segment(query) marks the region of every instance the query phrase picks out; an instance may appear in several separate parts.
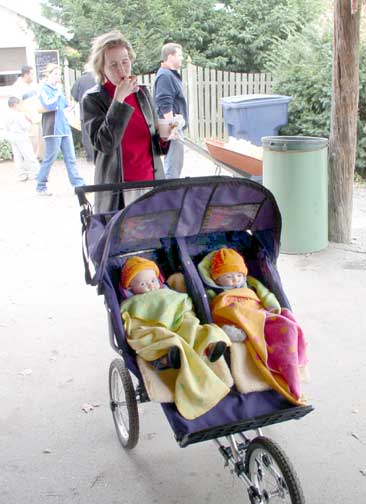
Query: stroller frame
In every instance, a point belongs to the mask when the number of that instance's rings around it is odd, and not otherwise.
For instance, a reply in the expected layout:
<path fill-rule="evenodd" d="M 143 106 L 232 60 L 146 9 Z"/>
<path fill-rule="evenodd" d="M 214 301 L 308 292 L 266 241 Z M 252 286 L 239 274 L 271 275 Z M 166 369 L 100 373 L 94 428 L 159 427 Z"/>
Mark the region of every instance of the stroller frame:
<path fill-rule="evenodd" d="M 314 409 L 310 406 L 293 406 L 200 430 L 175 436 L 180 446 L 184 447 L 190 444 L 210 440 L 214 442 L 225 463 L 244 484 L 251 504 L 258 504 L 274 502 L 289 502 L 300 504 L 305 502 L 300 483 L 291 462 L 277 443 L 262 434 L 262 428 L 268 425 L 302 417 Z M 107 313 L 109 338 L 111 346 L 120 357 L 113 360 L 110 365 L 109 376 L 110 405 L 118 439 L 124 448 L 131 449 L 136 446 L 139 436 L 139 424 L 138 405 L 150 401 L 140 374 L 125 362 L 125 349 L 121 348 L 116 332 L 112 309 L 104 296 Z M 87 237 L 93 217 L 92 207 L 86 197 L 87 193 L 102 191 L 122 191 L 138 188 L 158 188 L 130 204 L 126 209 L 146 199 L 160 188 L 167 190 L 187 185 L 238 183 L 243 184 L 243 180 L 229 177 L 202 177 L 191 179 L 119 184 L 107 184 L 96 186 L 84 186 L 75 189 L 81 208 L 81 216 L 83 240 L 83 253 L 86 283 L 98 286 L 98 294 L 105 294 L 103 287 L 103 269 L 111 251 L 105 249 L 111 234 L 106 223 L 106 240 L 99 240 L 99 251 L 90 257 Z M 252 189 L 260 190 L 270 200 L 279 223 L 273 234 L 274 238 L 274 259 L 278 254 L 279 238 L 281 225 L 279 211 L 271 193 L 254 182 L 246 180 L 245 185 Z M 190 260 L 185 257 L 186 250 L 184 240 L 179 247 L 180 238 L 177 242 L 183 267 L 190 268 Z M 203 323 L 210 322 L 204 304 L 196 310 Z M 90 271 L 90 259 L 96 264 L 96 272 L 93 277 Z M 248 437 L 246 431 L 255 431 L 254 437 Z M 132 375 L 137 377 L 137 384 L 133 382 Z M 118 218 L 111 214 L 110 219 Z"/>

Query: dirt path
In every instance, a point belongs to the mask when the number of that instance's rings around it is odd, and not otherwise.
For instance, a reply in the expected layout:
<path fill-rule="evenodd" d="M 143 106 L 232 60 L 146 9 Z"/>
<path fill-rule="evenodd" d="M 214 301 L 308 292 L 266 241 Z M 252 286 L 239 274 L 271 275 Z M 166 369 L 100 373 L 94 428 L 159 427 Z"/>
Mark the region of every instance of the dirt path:
<path fill-rule="evenodd" d="M 35 195 L 33 183 L 17 183 L 12 163 L 0 163 L 1 211 L 0 245 L 1 253 L 0 331 L 1 335 L 0 362 L 0 501 L 9 504 L 121 504 L 196 504 L 247 503 L 245 488 L 225 469 L 213 443 L 205 443 L 182 450 L 176 445 L 167 422 L 158 405 L 148 403 L 141 408 L 141 439 L 133 453 L 124 452 L 118 445 L 108 403 L 107 377 L 109 363 L 116 355 L 109 347 L 103 299 L 84 284 L 78 204 L 66 177 L 62 162 L 57 162 L 49 185 L 55 196 L 44 199 Z M 302 481 L 307 501 L 312 504 L 361 502 L 366 492 L 366 461 L 364 448 L 366 441 L 366 374 L 364 362 L 366 351 L 366 312 L 364 308 L 366 277 L 366 255 L 362 248 L 366 225 L 366 187 L 355 189 L 354 234 L 355 242 L 352 247 L 331 247 L 317 254 L 280 256 L 279 266 L 286 292 L 308 338 L 312 380 L 307 389 L 309 399 L 316 411 L 299 422 L 290 422 L 265 429 L 267 434 L 280 442 L 294 463 Z M 185 174 L 214 174 L 213 165 L 187 151 Z M 79 169 L 88 182 L 92 182 L 92 167 L 82 164 Z M 87 414 L 82 409 L 85 404 L 95 405 Z"/>

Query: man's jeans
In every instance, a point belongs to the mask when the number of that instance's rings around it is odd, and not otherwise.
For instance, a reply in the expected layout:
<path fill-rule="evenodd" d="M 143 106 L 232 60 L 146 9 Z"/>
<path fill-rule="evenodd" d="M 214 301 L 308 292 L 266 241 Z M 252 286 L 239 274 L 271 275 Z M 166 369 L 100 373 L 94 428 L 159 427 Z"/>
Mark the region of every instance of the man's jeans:
<path fill-rule="evenodd" d="M 61 149 L 66 167 L 70 183 L 73 187 L 84 185 L 85 183 L 82 177 L 79 175 L 76 162 L 75 151 L 72 136 L 55 137 L 46 137 L 45 140 L 46 148 L 45 157 L 41 165 L 37 178 L 37 191 L 42 191 L 46 190 L 49 172 L 50 172 L 53 162 L 56 160 L 58 153 Z"/>
<path fill-rule="evenodd" d="M 183 167 L 184 157 L 184 140 L 183 133 L 179 134 L 179 139 L 175 140 L 170 140 L 169 149 L 164 161 L 164 167 L 165 177 L 168 179 L 179 178 Z"/>

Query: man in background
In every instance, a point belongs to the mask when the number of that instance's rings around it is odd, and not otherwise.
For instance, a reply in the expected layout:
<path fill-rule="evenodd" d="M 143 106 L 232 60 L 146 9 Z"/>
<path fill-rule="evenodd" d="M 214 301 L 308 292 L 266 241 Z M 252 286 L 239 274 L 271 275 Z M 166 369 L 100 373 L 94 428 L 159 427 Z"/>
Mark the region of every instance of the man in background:
<path fill-rule="evenodd" d="M 45 149 L 44 142 L 42 137 L 41 122 L 41 114 L 39 113 L 40 103 L 38 97 L 38 87 L 34 82 L 34 68 L 28 65 L 22 65 L 20 75 L 15 83 L 11 87 L 11 95 L 21 100 L 20 109 L 32 124 L 29 134 L 30 139 L 32 143 L 33 149 L 36 156 L 39 160 L 43 160 Z"/>
<path fill-rule="evenodd" d="M 94 160 L 94 151 L 88 134 L 85 129 L 83 109 L 82 103 L 82 99 L 86 91 L 91 88 L 96 84 L 95 78 L 93 72 L 87 70 L 87 67 L 85 67 L 85 71 L 80 78 L 75 81 L 73 85 L 71 90 L 71 94 L 74 100 L 79 104 L 80 110 L 80 120 L 82 139 L 82 143 L 85 151 L 86 161 L 92 163 Z"/>
<path fill-rule="evenodd" d="M 177 131 L 174 138 L 171 139 L 169 149 L 164 162 L 164 169 L 166 178 L 179 178 L 183 167 L 184 157 L 184 139 L 183 128 L 187 127 L 188 121 L 187 105 L 181 76 L 179 72 L 182 66 L 183 53 L 181 45 L 176 43 L 167 43 L 162 47 L 161 54 L 161 66 L 157 73 L 154 85 L 154 98 L 159 118 L 169 119 L 173 119 L 175 115 L 181 114 L 185 122 L 185 126 Z"/>

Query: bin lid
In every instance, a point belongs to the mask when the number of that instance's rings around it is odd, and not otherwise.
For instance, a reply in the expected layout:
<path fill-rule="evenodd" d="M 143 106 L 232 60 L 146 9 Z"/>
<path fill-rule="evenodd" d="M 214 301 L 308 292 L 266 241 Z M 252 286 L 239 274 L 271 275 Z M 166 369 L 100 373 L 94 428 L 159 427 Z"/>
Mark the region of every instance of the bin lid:
<path fill-rule="evenodd" d="M 327 147 L 328 143 L 328 139 L 320 137 L 294 136 L 266 136 L 261 138 L 263 148 L 276 151 L 309 151 L 321 149 Z"/>
<path fill-rule="evenodd" d="M 220 100 L 220 103 L 225 106 L 229 106 L 233 108 L 238 107 L 252 107 L 265 106 L 275 104 L 286 104 L 293 100 L 291 96 L 278 95 L 274 94 L 270 95 L 264 94 L 249 94 L 247 95 L 243 95 L 224 97 Z"/>

